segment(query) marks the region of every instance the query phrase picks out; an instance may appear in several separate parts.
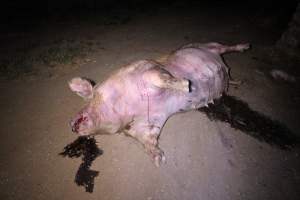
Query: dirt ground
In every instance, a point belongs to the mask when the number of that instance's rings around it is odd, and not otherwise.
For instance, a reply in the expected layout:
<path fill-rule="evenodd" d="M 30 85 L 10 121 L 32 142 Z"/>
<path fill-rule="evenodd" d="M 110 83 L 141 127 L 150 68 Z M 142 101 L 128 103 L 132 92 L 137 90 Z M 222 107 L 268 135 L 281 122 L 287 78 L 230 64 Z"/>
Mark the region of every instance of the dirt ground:
<path fill-rule="evenodd" d="M 87 57 L 89 61 L 78 66 L 59 70 L 50 77 L 31 77 L 15 80 L 1 80 L 0 85 L 1 126 L 0 165 L 0 199 L 40 199 L 81 199 L 121 200 L 126 199 L 138 200 L 197 199 L 209 200 L 266 199 L 297 199 L 300 194 L 300 171 L 299 148 L 295 148 L 290 151 L 284 151 L 257 140 L 237 130 L 232 129 L 227 123 L 211 121 L 202 113 L 195 111 L 175 115 L 168 120 L 159 140 L 168 162 L 157 169 L 139 144 L 133 139 L 121 135 L 105 136 L 96 136 L 97 144 L 103 152 L 92 164 L 91 169 L 100 172 L 95 178 L 93 192 L 89 193 L 74 183 L 75 175 L 82 162 L 80 158 L 65 158 L 58 155 L 66 145 L 77 139 L 76 135 L 72 134 L 68 124 L 70 117 L 74 115 L 83 104 L 82 100 L 70 91 L 67 85 L 68 80 L 76 76 L 88 77 L 98 82 L 104 80 L 112 71 L 129 62 L 147 58 L 160 58 L 182 45 L 191 42 L 208 42 L 215 41 L 229 44 L 248 42 L 252 44 L 252 49 L 246 52 L 225 55 L 226 63 L 232 68 L 232 76 L 243 81 L 242 85 L 237 88 L 230 88 L 229 93 L 240 98 L 249 104 L 251 108 L 283 122 L 295 133 L 299 135 L 300 122 L 299 96 L 294 89 L 297 83 L 289 83 L 273 80 L 259 69 L 277 67 L 268 65 L 261 60 L 261 50 L 273 44 L 280 35 L 276 25 L 278 18 L 272 13 L 259 12 L 253 16 L 248 9 L 213 7 L 193 9 L 184 9 L 178 5 L 176 10 L 160 9 L 154 14 L 138 14 L 127 23 L 105 26 L 93 26 L 86 24 L 71 25 L 61 24 L 44 30 L 41 37 L 49 37 L 69 28 L 69 34 L 87 35 L 100 43 L 101 48 Z"/>

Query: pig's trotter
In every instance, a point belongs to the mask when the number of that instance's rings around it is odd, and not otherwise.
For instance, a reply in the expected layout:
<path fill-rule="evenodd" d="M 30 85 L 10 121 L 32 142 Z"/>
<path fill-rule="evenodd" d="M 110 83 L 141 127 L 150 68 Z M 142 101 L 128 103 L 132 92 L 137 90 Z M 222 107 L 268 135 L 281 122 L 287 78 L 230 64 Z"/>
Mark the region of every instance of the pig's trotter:
<path fill-rule="evenodd" d="M 160 163 L 164 163 L 166 159 L 165 158 L 163 151 L 156 145 L 157 146 L 148 145 L 150 146 L 146 145 L 145 144 L 145 148 L 147 152 L 151 157 L 155 165 L 158 167 L 162 164 Z"/>
<path fill-rule="evenodd" d="M 235 46 L 236 50 L 242 52 L 250 48 L 250 44 L 248 43 L 244 43 L 246 44 L 238 44 Z"/>

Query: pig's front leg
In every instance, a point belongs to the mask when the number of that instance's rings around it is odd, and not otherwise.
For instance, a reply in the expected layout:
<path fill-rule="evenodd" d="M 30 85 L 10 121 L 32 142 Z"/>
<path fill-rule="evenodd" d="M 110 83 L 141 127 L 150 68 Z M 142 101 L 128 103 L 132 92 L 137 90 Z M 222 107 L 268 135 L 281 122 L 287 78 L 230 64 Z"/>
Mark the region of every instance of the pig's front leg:
<path fill-rule="evenodd" d="M 158 119 L 154 122 L 149 122 L 148 119 L 141 119 L 135 120 L 126 126 L 124 130 L 125 134 L 131 136 L 136 139 L 143 144 L 146 151 L 151 157 L 154 163 L 158 168 L 162 162 L 165 162 L 165 157 L 163 151 L 159 148 L 158 143 L 158 138 L 160 134 L 161 130 L 162 127 L 165 122 L 165 119 L 159 118 L 161 119 Z"/>

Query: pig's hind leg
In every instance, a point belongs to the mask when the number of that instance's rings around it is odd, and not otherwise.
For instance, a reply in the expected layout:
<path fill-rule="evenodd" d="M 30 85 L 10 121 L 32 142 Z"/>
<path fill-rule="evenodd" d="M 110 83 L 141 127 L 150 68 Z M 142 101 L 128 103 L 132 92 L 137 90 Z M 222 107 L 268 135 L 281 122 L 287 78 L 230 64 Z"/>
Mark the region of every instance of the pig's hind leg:
<path fill-rule="evenodd" d="M 223 45 L 219 43 L 208 43 L 204 46 L 212 52 L 220 55 L 225 53 L 236 52 L 242 52 L 250 48 L 250 44 L 247 43 L 234 45 L 231 46 Z M 238 86 L 242 84 L 242 81 L 240 80 L 233 80 L 229 73 L 230 78 L 229 83 L 231 85 Z"/>
<path fill-rule="evenodd" d="M 178 90 L 181 91 L 185 92 L 189 92 L 190 90 L 190 81 L 185 79 L 177 78 L 171 75 L 168 71 L 163 68 L 159 67 L 156 67 L 148 71 L 144 74 L 144 80 L 145 80 L 150 83 L 157 87 L 161 88 Z"/>
<path fill-rule="evenodd" d="M 219 43 L 213 42 L 209 43 L 203 43 L 205 44 L 199 43 L 192 43 L 184 46 L 181 48 L 200 48 L 198 49 L 204 48 L 208 50 L 213 53 L 220 54 L 220 55 L 225 53 L 236 52 L 242 52 L 250 48 L 250 44 L 248 43 L 244 43 L 233 45 L 224 45 Z"/>
<path fill-rule="evenodd" d="M 205 47 L 214 53 L 221 54 L 233 52 L 242 52 L 250 48 L 250 44 L 247 43 L 234 45 L 229 46 L 220 44 L 221 43 L 208 43 L 204 45 Z"/>
<path fill-rule="evenodd" d="M 128 124 L 124 129 L 124 133 L 136 139 L 143 144 L 144 147 L 146 151 L 151 157 L 154 163 L 158 168 L 162 162 L 165 162 L 165 159 L 164 152 L 159 148 L 158 143 L 158 138 L 160 134 L 161 130 L 162 127 L 165 121 L 166 120 L 163 120 L 157 123 L 150 123 L 146 120 L 136 120 Z"/>

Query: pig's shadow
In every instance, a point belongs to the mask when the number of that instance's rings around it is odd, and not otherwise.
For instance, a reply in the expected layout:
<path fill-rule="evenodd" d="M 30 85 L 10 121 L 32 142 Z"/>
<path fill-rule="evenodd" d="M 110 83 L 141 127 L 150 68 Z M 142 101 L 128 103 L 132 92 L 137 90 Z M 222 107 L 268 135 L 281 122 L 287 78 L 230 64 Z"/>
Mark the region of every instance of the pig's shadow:
<path fill-rule="evenodd" d="M 64 151 L 58 154 L 64 157 L 75 158 L 83 157 L 82 158 L 82 162 L 77 172 L 74 180 L 77 185 L 85 187 L 86 192 L 92 193 L 93 192 L 94 184 L 94 180 L 96 176 L 98 176 L 99 172 L 97 171 L 90 170 L 92 163 L 98 156 L 103 154 L 103 150 L 99 149 L 97 146 L 96 141 L 94 138 L 82 137 L 78 137 L 76 140 L 64 147 Z"/>

